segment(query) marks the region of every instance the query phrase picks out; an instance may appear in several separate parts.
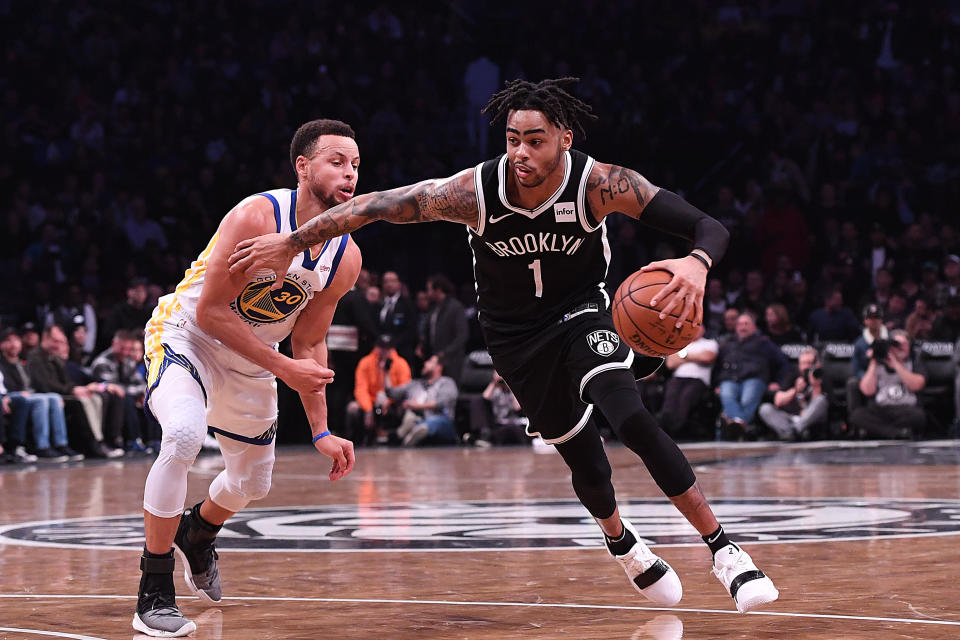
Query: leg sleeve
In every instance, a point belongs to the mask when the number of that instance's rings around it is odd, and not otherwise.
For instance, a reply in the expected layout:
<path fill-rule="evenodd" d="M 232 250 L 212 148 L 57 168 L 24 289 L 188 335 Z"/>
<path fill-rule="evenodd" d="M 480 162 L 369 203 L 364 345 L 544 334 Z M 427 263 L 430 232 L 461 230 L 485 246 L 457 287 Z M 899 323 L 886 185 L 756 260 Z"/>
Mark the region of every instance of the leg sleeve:
<path fill-rule="evenodd" d="M 157 385 L 150 395 L 150 408 L 161 425 L 162 435 L 160 452 L 147 477 L 144 493 L 144 509 L 157 517 L 172 518 L 181 514 L 186 496 L 188 471 L 200 450 L 207 431 L 205 398 L 201 387 L 188 371 L 178 366 L 168 367 Z"/>
<path fill-rule="evenodd" d="M 264 498 L 270 491 L 275 449 L 274 441 L 267 445 L 248 444 L 218 434 L 217 439 L 220 445 L 226 468 L 212 481 L 209 491 L 209 498 L 222 508 L 235 512 L 242 510 L 249 502 Z"/>

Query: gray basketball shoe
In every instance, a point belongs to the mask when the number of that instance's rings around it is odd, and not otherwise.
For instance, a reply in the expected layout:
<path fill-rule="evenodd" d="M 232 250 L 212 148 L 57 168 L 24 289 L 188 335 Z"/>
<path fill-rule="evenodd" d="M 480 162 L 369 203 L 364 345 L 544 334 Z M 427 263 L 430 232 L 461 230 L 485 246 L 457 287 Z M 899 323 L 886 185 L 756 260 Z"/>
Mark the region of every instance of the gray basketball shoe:
<path fill-rule="evenodd" d="M 190 590 L 202 600 L 211 603 L 219 603 L 222 598 L 221 581 L 218 566 L 218 555 L 214 546 L 215 534 L 211 536 L 197 520 L 199 505 L 184 511 L 174 541 L 174 547 L 184 566 L 184 578 Z"/>
<path fill-rule="evenodd" d="M 196 624 L 183 616 L 177 607 L 175 593 L 173 589 L 172 573 L 174 569 L 174 558 L 151 558 L 141 557 L 142 574 L 135 614 L 131 623 L 135 630 L 152 637 L 183 637 L 196 630 Z M 166 574 L 166 578 L 157 579 L 156 574 Z"/>

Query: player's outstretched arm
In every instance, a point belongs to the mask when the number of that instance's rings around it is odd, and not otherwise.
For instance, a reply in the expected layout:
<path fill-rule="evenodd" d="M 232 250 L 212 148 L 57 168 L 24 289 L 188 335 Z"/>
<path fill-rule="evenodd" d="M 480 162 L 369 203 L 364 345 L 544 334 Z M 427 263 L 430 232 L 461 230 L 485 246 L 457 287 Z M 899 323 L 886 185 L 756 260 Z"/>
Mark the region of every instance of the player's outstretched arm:
<path fill-rule="evenodd" d="M 332 378 L 332 372 L 314 363 L 298 363 L 277 352 L 255 337 L 249 326 L 244 323 L 230 307 L 249 280 L 242 274 L 231 274 L 228 269 L 227 258 L 238 241 L 258 235 L 275 228 L 272 206 L 264 197 L 246 198 L 225 216 L 218 229 L 206 266 L 204 281 L 197 307 L 197 323 L 199 327 L 235 352 L 285 380 L 292 388 L 318 394 Z"/>
<path fill-rule="evenodd" d="M 336 275 L 330 286 L 317 293 L 298 317 L 291 335 L 291 344 L 295 360 L 312 361 L 327 369 L 328 359 L 326 338 L 338 301 L 355 283 L 361 267 L 362 260 L 360 250 L 354 242 L 349 241 Z M 334 481 L 350 473 L 354 465 L 354 450 L 352 441 L 330 434 L 321 437 L 314 442 L 315 449 L 333 460 L 329 478 Z M 301 392 L 300 397 L 314 437 L 329 431 L 327 407 L 325 393 L 314 394 Z M 342 375 L 353 375 L 351 371 L 344 371 Z"/>
<path fill-rule="evenodd" d="M 276 272 L 280 283 L 293 256 L 309 247 L 320 244 L 328 239 L 348 233 L 376 220 L 403 224 L 436 221 L 451 221 L 474 227 L 478 224 L 479 212 L 474 182 L 474 169 L 468 169 L 448 178 L 426 180 L 413 185 L 361 195 L 326 211 L 288 235 L 271 234 L 238 242 L 229 260 L 231 273 L 249 273 L 255 270 L 268 269 Z"/>
<path fill-rule="evenodd" d="M 672 280 L 650 301 L 655 305 L 663 301 L 660 319 L 672 313 L 678 314 L 676 326 L 680 327 L 686 318 L 692 318 L 695 323 L 701 322 L 703 317 L 703 300 L 707 273 L 714 263 L 722 257 L 729 241 L 729 234 L 720 223 L 670 191 L 655 186 L 634 170 L 614 165 L 596 163 L 587 182 L 587 198 L 592 212 L 598 220 L 613 212 L 620 212 L 635 218 L 654 229 L 690 240 L 694 247 L 689 255 L 678 259 L 658 261 L 645 266 L 643 270 L 665 269 L 673 274 Z"/>

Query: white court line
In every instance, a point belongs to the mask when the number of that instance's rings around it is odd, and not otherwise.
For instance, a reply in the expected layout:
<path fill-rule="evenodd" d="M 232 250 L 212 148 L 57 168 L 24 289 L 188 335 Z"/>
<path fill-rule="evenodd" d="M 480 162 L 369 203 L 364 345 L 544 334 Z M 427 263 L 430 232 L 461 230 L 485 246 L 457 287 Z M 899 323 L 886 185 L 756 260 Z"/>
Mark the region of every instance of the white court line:
<path fill-rule="evenodd" d="M 0 627 L 0 631 L 5 631 L 30 634 L 31 635 L 37 635 L 50 636 L 80 640 L 105 640 L 107 639 L 97 637 L 64 633 L 39 630 L 35 629 L 29 629 L 5 627 Z"/>
<path fill-rule="evenodd" d="M 297 602 L 425 605 L 536 608 L 585 609 L 636 611 L 658 611 L 676 613 L 699 613 L 786 617 L 912 624 L 920 624 L 950 626 L 960 626 L 960 621 L 928 619 L 914 619 L 834 614 L 819 614 L 769 611 L 757 611 L 741 614 L 735 610 L 636 606 L 566 603 L 524 602 L 461 601 L 358 598 L 286 597 L 235 597 L 225 596 L 223 601 Z M 135 599 L 133 595 L 34 594 L 0 594 L 0 598 L 21 599 Z M 194 596 L 181 596 L 179 599 L 194 600 Z M 84 636 L 65 636 L 85 638 Z"/>

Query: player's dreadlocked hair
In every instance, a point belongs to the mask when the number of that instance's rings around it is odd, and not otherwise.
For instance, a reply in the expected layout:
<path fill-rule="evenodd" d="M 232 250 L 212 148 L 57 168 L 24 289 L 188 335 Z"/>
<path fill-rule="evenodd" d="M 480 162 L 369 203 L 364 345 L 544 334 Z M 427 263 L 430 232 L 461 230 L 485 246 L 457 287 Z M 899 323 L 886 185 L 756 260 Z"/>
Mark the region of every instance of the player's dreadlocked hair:
<path fill-rule="evenodd" d="M 518 79 L 506 82 L 504 89 L 494 95 L 480 113 L 486 114 L 490 112 L 492 116 L 491 125 L 507 114 L 511 110 L 536 110 L 540 111 L 554 124 L 563 129 L 567 128 L 575 130 L 585 137 L 585 132 L 580 119 L 596 120 L 597 116 L 593 115 L 591 106 L 567 92 L 562 86 L 580 82 L 578 77 L 566 77 L 555 79 L 546 79 L 536 83 Z"/>

